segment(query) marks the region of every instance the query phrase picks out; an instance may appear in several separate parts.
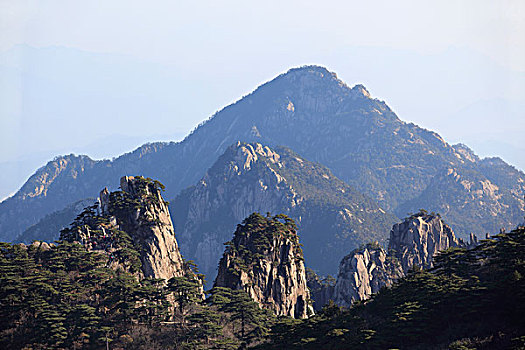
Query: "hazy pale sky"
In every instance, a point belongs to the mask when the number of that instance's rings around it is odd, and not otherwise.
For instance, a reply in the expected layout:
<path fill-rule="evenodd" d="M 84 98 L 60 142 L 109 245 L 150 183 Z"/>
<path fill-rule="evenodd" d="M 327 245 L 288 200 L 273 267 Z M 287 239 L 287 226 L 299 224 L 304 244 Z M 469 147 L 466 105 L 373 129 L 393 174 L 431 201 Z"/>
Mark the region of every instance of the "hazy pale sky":
<path fill-rule="evenodd" d="M 199 65 L 210 63 L 209 56 L 214 56 L 213 62 L 228 64 L 245 59 L 291 52 L 302 55 L 323 50 L 333 50 L 338 47 L 366 45 L 415 50 L 422 53 L 433 53 L 451 46 L 466 46 L 487 55 L 501 64 L 517 70 L 525 71 L 525 2 L 521 0 L 421 1 L 312 1 L 308 0 L 294 1 L 149 1 L 111 0 L 99 1 L 1 0 L 1 35 L 0 48 L 5 50 L 16 44 L 23 43 L 38 46 L 60 45 L 98 52 L 124 53 L 150 60 L 174 62 L 187 69 L 199 69 Z"/>
<path fill-rule="evenodd" d="M 307 64 L 321 64 L 334 71 L 350 85 L 363 83 L 375 97 L 385 100 L 402 119 L 439 132 L 450 142 L 465 142 L 481 155 L 499 155 L 513 164 L 525 169 L 525 43 L 525 1 L 483 0 L 461 1 L 308 1 L 141 1 L 119 0 L 90 1 L 54 0 L 0 0 L 0 173 L 7 174 L 0 184 L 0 198 L 13 191 L 39 166 L 55 154 L 86 153 L 97 158 L 115 156 L 148 141 L 179 139 L 217 110 L 250 92 L 259 85 L 292 67 Z"/>

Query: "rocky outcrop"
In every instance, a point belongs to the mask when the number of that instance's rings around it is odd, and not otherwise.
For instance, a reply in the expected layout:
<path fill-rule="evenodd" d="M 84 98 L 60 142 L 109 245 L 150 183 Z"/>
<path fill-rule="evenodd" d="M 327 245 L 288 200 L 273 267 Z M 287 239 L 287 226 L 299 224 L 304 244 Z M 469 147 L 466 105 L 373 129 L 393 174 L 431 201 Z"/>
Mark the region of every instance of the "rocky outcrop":
<path fill-rule="evenodd" d="M 386 250 L 377 244 L 370 244 L 354 251 L 343 259 L 340 264 L 338 277 L 334 290 L 333 299 L 336 303 L 342 306 L 350 306 L 352 301 L 361 300 L 365 300 L 373 294 L 378 292 L 381 288 L 391 286 L 395 280 L 404 276 L 404 274 L 400 264 L 395 257 L 389 256 Z"/>
<path fill-rule="evenodd" d="M 525 202 L 523 198 L 525 191 L 525 177 L 516 169 L 495 158 L 489 158 L 476 162 L 477 170 L 468 166 L 469 159 L 472 159 L 472 150 L 471 153 L 460 153 L 465 163 L 457 166 L 449 165 L 439 170 L 420 195 L 404 203 L 395 211 L 400 214 L 415 211 L 421 208 L 427 208 L 443 215 L 458 237 L 467 240 L 470 232 L 498 232 L 501 227 L 513 227 L 521 221 L 525 208 Z"/>
<path fill-rule="evenodd" d="M 471 241 L 467 244 L 456 238 L 453 231 L 442 219 L 439 215 L 429 214 L 422 211 L 407 218 L 402 222 L 394 225 L 390 234 L 389 247 L 387 251 L 377 243 L 368 245 L 352 252 L 341 261 L 333 298 L 336 303 L 342 306 L 350 306 L 352 302 L 367 299 L 374 293 L 378 292 L 383 287 L 388 287 L 396 280 L 406 275 L 407 272 L 415 266 L 422 268 L 431 268 L 433 258 L 438 252 L 453 247 L 474 247 L 477 243 L 477 237 L 471 233 Z"/>
<path fill-rule="evenodd" d="M 253 212 L 266 213 L 284 213 L 296 221 L 304 244 L 304 253 L 311 267 L 323 274 L 335 273 L 338 262 L 349 251 L 371 240 L 386 241 L 388 230 L 397 219 L 383 210 L 377 203 L 335 177 L 327 168 L 303 158 L 289 149 L 278 147 L 273 148 L 257 143 L 238 142 L 227 150 L 196 185 L 189 188 L 170 202 L 178 237 L 185 256 L 196 261 L 203 273 L 211 280 L 215 279 L 217 263 L 223 252 L 223 243 L 229 239 L 237 224 Z"/>
<path fill-rule="evenodd" d="M 398 259 L 405 273 L 414 266 L 424 268 L 428 268 L 432 267 L 432 259 L 438 252 L 453 247 L 464 246 L 463 242 L 458 240 L 455 236 L 452 230 L 442 219 L 439 215 L 429 215 L 421 212 L 411 216 L 400 223 L 394 225 L 390 234 L 389 249 L 394 256 Z"/>
<path fill-rule="evenodd" d="M 97 205 L 87 208 L 77 218 L 70 228 L 62 231 L 61 238 L 71 241 L 79 241 L 91 250 L 100 251 L 108 255 L 108 264 L 138 273 L 143 276 L 168 280 L 173 277 L 180 277 L 186 274 L 182 257 L 178 247 L 173 226 L 167 204 L 161 196 L 161 184 L 156 181 L 139 177 L 126 176 L 121 178 L 120 185 L 122 191 L 109 192 L 106 187 L 100 194 Z"/>
<path fill-rule="evenodd" d="M 310 295 L 307 286 L 303 257 L 294 221 L 283 215 L 272 217 L 265 217 L 254 212 L 240 224 L 235 232 L 233 240 L 227 243 L 227 248 L 220 261 L 218 274 L 214 284 L 215 287 L 224 287 L 246 291 L 261 307 L 270 309 L 278 316 L 282 315 L 297 318 L 307 318 L 313 311 L 310 305 Z"/>

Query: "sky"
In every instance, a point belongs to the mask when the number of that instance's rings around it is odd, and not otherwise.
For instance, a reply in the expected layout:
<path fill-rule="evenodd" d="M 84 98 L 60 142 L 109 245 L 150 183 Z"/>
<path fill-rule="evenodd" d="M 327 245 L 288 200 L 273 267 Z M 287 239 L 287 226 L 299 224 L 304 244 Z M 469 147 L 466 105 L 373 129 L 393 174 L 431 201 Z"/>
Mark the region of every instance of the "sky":
<path fill-rule="evenodd" d="M 148 141 L 179 140 L 198 124 L 220 109 L 291 67 L 315 63 L 325 66 L 350 85 L 363 83 L 375 97 L 385 100 L 402 119 L 436 131 L 451 143 L 464 142 L 482 156 L 498 155 L 521 169 L 525 169 L 525 114 L 525 1 L 266 1 L 262 2 L 238 1 L 56 1 L 0 0 L 0 174 L 0 199 L 12 193 L 40 166 L 58 154 L 84 153 L 98 159 L 117 156 Z"/>

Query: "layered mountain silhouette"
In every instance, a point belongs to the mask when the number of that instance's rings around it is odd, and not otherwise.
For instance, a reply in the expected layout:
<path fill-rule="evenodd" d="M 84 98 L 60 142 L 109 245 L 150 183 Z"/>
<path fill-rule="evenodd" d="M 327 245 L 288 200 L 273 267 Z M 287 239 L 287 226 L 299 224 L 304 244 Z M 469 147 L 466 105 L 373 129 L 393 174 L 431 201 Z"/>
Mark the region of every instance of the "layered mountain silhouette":
<path fill-rule="evenodd" d="M 72 221 L 82 212 L 84 208 L 91 206 L 97 201 L 93 198 L 80 200 L 65 207 L 65 208 L 46 215 L 35 224 L 31 226 L 21 233 L 15 240 L 15 242 L 30 243 L 35 240 L 39 241 L 52 242 L 59 239 L 61 230 L 69 226 Z"/>
<path fill-rule="evenodd" d="M 229 240 L 238 223 L 253 212 L 285 214 L 295 220 L 302 238 L 304 254 L 309 266 L 324 274 L 335 273 L 339 260 L 351 250 L 356 248 L 372 239 L 386 243 L 389 230 L 397 218 L 380 207 L 376 201 L 362 194 L 336 177 L 324 166 L 308 161 L 287 148 L 279 147 L 274 149 L 257 143 L 249 144 L 238 142 L 224 153 L 197 184 L 185 190 L 171 202 L 171 209 L 182 251 L 187 258 L 194 260 L 210 282 L 215 278 L 217 264 L 224 250 L 223 243 Z"/>
<path fill-rule="evenodd" d="M 465 147 L 452 147 L 437 134 L 401 120 L 385 103 L 371 97 L 365 87 L 358 85 L 351 88 L 323 67 L 308 66 L 292 69 L 258 88 L 254 92 L 222 110 L 197 128 L 181 142 L 147 144 L 112 161 L 94 161 L 85 156 L 60 156 L 37 171 L 15 195 L 0 203 L 0 240 L 11 240 L 44 216 L 83 198 L 94 197 L 100 188 L 109 187 L 123 175 L 137 174 L 158 179 L 165 184 L 168 190 L 166 197 L 173 198 L 183 189 L 196 183 L 227 148 L 238 141 L 257 142 L 271 147 L 286 146 L 304 158 L 327 166 L 334 175 L 359 191 L 378 201 L 383 208 L 401 217 L 424 206 L 429 210 L 448 211 L 443 214 L 460 237 L 470 231 L 493 231 L 493 227 L 510 227 L 521 221 L 524 206 L 525 174 L 498 159 L 481 160 Z M 459 198 L 473 198 L 480 198 L 468 206 Z M 458 174 L 453 182 L 446 174 L 451 170 Z M 464 223 L 464 217 L 477 217 L 474 223 Z M 447 186 L 454 186 L 454 192 L 449 192 Z"/>

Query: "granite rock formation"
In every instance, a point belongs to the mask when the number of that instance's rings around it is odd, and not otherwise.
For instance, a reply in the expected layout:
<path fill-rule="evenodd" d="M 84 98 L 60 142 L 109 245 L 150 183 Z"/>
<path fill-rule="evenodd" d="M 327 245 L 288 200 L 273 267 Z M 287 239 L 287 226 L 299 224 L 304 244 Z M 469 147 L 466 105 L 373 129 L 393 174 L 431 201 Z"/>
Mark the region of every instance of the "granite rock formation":
<path fill-rule="evenodd" d="M 227 243 L 227 247 L 220 261 L 218 274 L 213 286 L 244 290 L 263 308 L 267 308 L 273 311 L 277 316 L 289 316 L 295 318 L 307 318 L 313 311 L 310 305 L 310 295 L 307 286 L 303 256 L 296 231 L 295 222 L 284 215 L 278 215 L 274 217 L 265 217 L 254 212 L 239 225 L 234 235 L 233 240 Z"/>
<path fill-rule="evenodd" d="M 161 196 L 161 184 L 153 180 L 141 177 L 123 176 L 120 182 L 121 191 L 111 192 L 106 188 L 100 193 L 97 205 L 87 208 L 77 218 L 70 228 L 63 230 L 61 234 L 62 239 L 80 242 L 90 250 L 99 251 L 108 255 L 108 264 L 138 273 L 142 276 L 168 280 L 173 277 L 180 277 L 186 274 L 183 260 L 178 247 L 173 226 L 167 204 Z"/>
<path fill-rule="evenodd" d="M 196 185 L 187 189 L 170 203 L 179 242 L 184 256 L 196 262 L 209 281 L 215 279 L 217 263 L 223 252 L 223 243 L 229 239 L 237 224 L 253 212 L 266 213 L 283 213 L 294 219 L 298 226 L 304 246 L 304 253 L 310 267 L 323 274 L 336 273 L 337 264 L 347 252 L 371 240 L 386 242 L 388 230 L 398 219 L 381 208 L 376 201 L 362 194 L 336 177 L 326 168 L 319 164 L 307 160 L 290 150 L 282 147 L 271 148 L 259 143 L 246 143 L 238 142 L 227 150 Z"/>
<path fill-rule="evenodd" d="M 404 273 L 408 272 L 413 266 L 417 266 L 421 268 L 428 268 L 432 267 L 432 259 L 438 252 L 453 247 L 466 246 L 463 242 L 457 239 L 450 226 L 445 223 L 439 215 L 429 215 L 421 212 L 411 216 L 400 223 L 394 225 L 390 233 L 389 250 L 400 262 Z"/>
<path fill-rule="evenodd" d="M 342 306 L 350 306 L 352 302 L 367 299 L 374 293 L 378 292 L 382 287 L 388 287 L 398 279 L 406 275 L 412 267 L 431 268 L 433 258 L 438 252 L 453 247 L 471 247 L 477 244 L 477 237 L 471 233 L 471 240 L 468 244 L 456 238 L 453 231 L 442 219 L 439 215 L 431 214 L 422 211 L 407 218 L 402 222 L 394 225 L 390 233 L 388 252 L 378 244 L 369 244 L 362 248 L 355 250 L 341 261 L 333 298 L 335 302 Z"/>
<path fill-rule="evenodd" d="M 387 251 L 378 244 L 368 244 L 363 248 L 355 250 L 350 254 L 343 258 L 340 264 L 338 277 L 334 288 L 333 299 L 336 303 L 342 306 L 350 306 L 352 301 L 361 300 L 365 300 L 373 294 L 378 292 L 381 288 L 391 286 L 395 280 L 404 276 L 402 268 L 397 259 L 388 255 Z"/>

